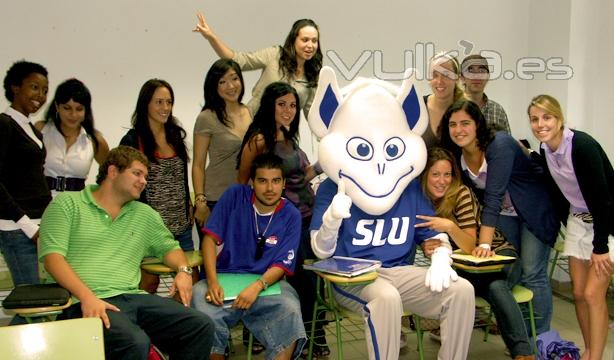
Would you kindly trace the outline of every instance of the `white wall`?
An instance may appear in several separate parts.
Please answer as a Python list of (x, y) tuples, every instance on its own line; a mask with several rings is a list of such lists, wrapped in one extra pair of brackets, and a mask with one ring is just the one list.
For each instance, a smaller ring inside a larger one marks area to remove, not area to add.
[[(190, 32), (196, 22), (195, 11), (204, 10), (212, 27), (233, 48), (243, 50), (255, 49), (282, 42), (295, 18), (311, 17), (320, 25), (323, 50), (333, 50), (350, 67), (365, 50), (382, 52), (383, 70), (400, 73), (404, 67), (404, 52), (416, 49), (416, 43), (433, 43), (436, 51), (456, 49), (462, 52), (459, 40), (470, 41), (474, 46), (472, 51), (493, 50), (501, 54), (503, 70), (514, 69), (517, 59), (526, 56), (561, 57), (576, 70), (574, 76), (582, 77), (583, 70), (569, 60), (583, 61), (581, 55), (605, 50), (606, 56), (595, 56), (603, 63), (612, 59), (611, 36), (614, 28), (601, 13), (612, 13), (612, 5), (606, 0), (598, 2), (600, 8), (590, 13), (603, 19), (595, 24), (588, 15), (575, 15), (573, 11), (578, 6), (588, 11), (590, 7), (577, 0), (518, 1), (514, 2), (485, 0), (465, 1), (445, 0), (431, 3), (401, 0), (382, 2), (340, 0), (332, 2), (322, 0), (281, 2), (272, 0), (223, 2), (140, 0), (125, 1), (113, 0), (88, 2), (73, 0), (52, 1), (26, 0), (5, 2), (0, 31), (4, 37), (0, 69), (1, 75), (18, 58), (39, 62), (48, 67), (51, 91), (67, 77), (79, 77), (92, 91), (96, 124), (112, 146), (116, 146), (128, 127), (139, 89), (143, 82), (152, 77), (166, 78), (173, 86), (177, 97), (174, 112), (189, 133), (190, 143), (193, 124), (202, 104), (202, 84), (206, 71), (216, 57), (202, 36)], [(580, 126), (597, 135), (613, 159), (614, 142), (602, 129), (611, 129), (604, 104), (612, 103), (614, 94), (604, 82), (594, 81), (603, 75), (594, 69), (568, 93), (566, 80), (546, 80), (539, 74), (534, 81), (494, 79), (487, 88), (488, 95), (503, 105), (509, 113), (513, 134), (533, 140), (527, 125), (525, 112), (529, 99), (537, 93), (548, 92), (556, 95), (575, 117), (578, 107), (588, 112)], [(358, 75), (373, 76), (379, 68), (370, 57)], [(593, 101), (567, 105), (567, 98), (577, 98), (576, 94), (595, 94)], [(249, 93), (258, 75), (252, 72), (246, 78)], [(9, 105), (2, 97), (0, 109)], [(326, 55), (325, 64), (335, 65)], [(578, 54), (578, 44), (586, 45)]]

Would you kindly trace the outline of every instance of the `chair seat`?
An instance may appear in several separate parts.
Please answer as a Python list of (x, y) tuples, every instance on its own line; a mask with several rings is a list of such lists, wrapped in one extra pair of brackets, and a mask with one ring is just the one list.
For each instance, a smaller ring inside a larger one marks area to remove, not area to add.
[(475, 307), (478, 308), (485, 308), (490, 307), (490, 304), (483, 298), (479, 296), (476, 296), (475, 299)]
[(520, 285), (516, 285), (512, 290), (512, 294), (517, 303), (525, 303), (531, 301), (533, 298), (533, 292), (530, 290)]

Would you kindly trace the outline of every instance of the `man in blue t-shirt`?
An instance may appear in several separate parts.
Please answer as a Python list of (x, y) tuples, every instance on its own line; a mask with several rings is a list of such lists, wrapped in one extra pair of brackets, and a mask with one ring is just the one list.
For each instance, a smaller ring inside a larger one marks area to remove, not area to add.
[[(267, 359), (289, 359), (298, 357), (306, 340), (298, 296), (292, 287), (282, 279), (284, 275), (292, 275), (295, 265), (295, 259), (300, 237), (301, 219), (299, 211), (288, 201), (281, 197), (285, 182), (282, 170), (282, 160), (274, 154), (260, 154), (252, 162), (250, 177), (253, 189), (246, 185), (233, 185), (227, 189), (217, 203), (203, 230), (205, 235), (202, 243), (202, 247), (206, 278), (194, 286), (193, 306), (211, 317), (216, 325), (215, 337), (210, 359), (223, 359), (231, 327), (240, 320), (265, 347)], [(218, 280), (217, 273), (248, 273), (262, 275), (241, 291), (234, 300), (224, 302), (224, 290)], [(279, 281), (281, 295), (259, 296), (260, 292)], [(216, 259), (216, 246), (222, 246)]]

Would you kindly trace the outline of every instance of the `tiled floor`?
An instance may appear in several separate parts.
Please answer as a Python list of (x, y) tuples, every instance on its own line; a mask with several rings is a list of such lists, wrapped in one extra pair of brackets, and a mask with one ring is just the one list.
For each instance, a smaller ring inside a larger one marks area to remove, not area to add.
[[(554, 315), (551, 328), (558, 330), (563, 338), (574, 342), (582, 348), (582, 338), (575, 317), (575, 311), (568, 292), (554, 296)], [(483, 342), (483, 334), (482, 330), (474, 329), (468, 359), (490, 360), (511, 359), (503, 353), (505, 347), (500, 336), (490, 335), (487, 342)], [(350, 360), (367, 359), (366, 350), (366, 345), (362, 331), (362, 324), (354, 324), (356, 329), (353, 333), (356, 338), (344, 340), (344, 360)], [(418, 354), (416, 348), (416, 337), (414, 333), (407, 333), (408, 345), (401, 350), (400, 359), (418, 359)], [(231, 359), (246, 359), (246, 348), (241, 344), (240, 328), (236, 328), (233, 335), (234, 349)], [(436, 359), (439, 345), (426, 334), (424, 339), (425, 359)], [(614, 330), (610, 330), (609, 339), (603, 359), (614, 360)], [(327, 339), (331, 349), (330, 359), (336, 359), (336, 350), (333, 324), (328, 327)], [(170, 279), (163, 279), (162, 284), (159, 289), (161, 296), (168, 296), (166, 290), (171, 284)], [(610, 292), (608, 296), (611, 316), (614, 315), (614, 293)], [(8, 324), (9, 319), (7, 314), (0, 311), (0, 326)], [(264, 354), (254, 356), (255, 359), (264, 359)], [(0, 292), (0, 299), (4, 298), (8, 292)], [(346, 324), (350, 320), (343, 320)]]
[[(583, 343), (575, 317), (575, 311), (572, 303), (559, 296), (554, 297), (554, 317), (552, 323), (552, 328), (559, 331), (561, 337), (574, 342), (581, 347)], [(468, 359), (490, 360), (511, 359), (504, 353), (505, 347), (500, 336), (489, 335), (487, 343), (483, 341), (483, 332), (476, 328), (473, 332)], [(345, 360), (352, 360), (367, 359), (366, 350), (367, 352), (364, 336), (357, 340), (346, 340), (343, 347)], [(415, 333), (407, 334), (408, 345), (401, 350), (400, 359), (418, 359), (417, 345)], [(428, 335), (424, 336), (425, 359), (436, 359), (439, 347), (439, 343), (430, 339)], [(246, 359), (245, 347), (240, 343), (240, 337), (235, 336), (234, 346), (235, 352), (230, 359)], [(603, 359), (614, 359), (614, 330), (610, 330), (609, 339)], [(336, 351), (334, 330), (331, 326), (332, 331), (327, 337), (331, 350), (330, 359), (336, 359)], [(264, 355), (260, 354), (253, 357), (257, 359), (264, 359)]]

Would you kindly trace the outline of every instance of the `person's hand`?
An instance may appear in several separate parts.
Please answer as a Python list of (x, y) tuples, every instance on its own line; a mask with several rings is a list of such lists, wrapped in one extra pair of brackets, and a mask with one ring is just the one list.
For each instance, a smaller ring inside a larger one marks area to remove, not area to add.
[(262, 288), (258, 281), (251, 284), (241, 291), (237, 297), (234, 301), (232, 307), (238, 309), (249, 309), (257, 298)]
[(425, 256), (429, 257), (430, 258), (434, 252), (435, 249), (441, 245), (441, 240), (439, 239), (434, 238), (426, 240), (420, 245)]
[(202, 227), (205, 223), (210, 213), (209, 207), (203, 202), (198, 202), (195, 208), (194, 217), (198, 227)]
[(337, 194), (333, 198), (331, 204), (329, 208), (331, 217), (336, 220), (339, 220), (348, 218), (351, 216), (350, 209), (352, 205), (352, 201), (350, 197), (345, 194), (345, 181), (341, 177), (338, 182), (338, 190)]
[(170, 296), (174, 296), (176, 292), (178, 292), (182, 303), (187, 307), (189, 307), (192, 296), (192, 276), (185, 272), (181, 271), (176, 274), (173, 284), (170, 289)]
[(415, 227), (426, 227), (432, 230), (439, 232), (449, 232), (454, 224), (450, 219), (440, 217), (436, 217), (421, 215), (416, 215), (416, 219), (417, 218), (425, 221), (424, 222), (416, 224)]
[(472, 251), (472, 255), (480, 258), (491, 257), (495, 255), (494, 251), (491, 250), (489, 245), (488, 247), (482, 246), (476, 246)]
[(599, 254), (591, 253), (590, 266), (594, 267), (595, 272), (598, 278), (602, 276), (610, 276), (614, 271), (614, 264), (609, 257), (609, 253)]
[(434, 250), (431, 260), (431, 265), (427, 271), (425, 281), (425, 285), (435, 292), (440, 292), (444, 289), (448, 288), (450, 284), (450, 280), (454, 281), (458, 281), (458, 276), (451, 266), (452, 261), (450, 257), (451, 250), (445, 247), (441, 246)]
[(108, 310), (119, 312), (121, 310), (114, 305), (105, 301), (94, 296), (85, 299), (81, 299), (81, 307), (83, 318), (100, 318), (107, 329), (111, 327), (110, 321), (106, 312)]
[(189, 206), (188, 211), (189, 209), (189, 215), (190, 225), (194, 226), (195, 217), (194, 219), (195, 208), (193, 206)]
[(224, 302), (224, 291), (218, 281), (213, 281), (215, 282), (208, 283), (208, 288), (207, 292), (205, 296), (205, 300), (215, 305), (222, 306)]
[(207, 23), (204, 15), (201, 11), (197, 13), (198, 22), (195, 27), (192, 31), (195, 32), (199, 32), (204, 38), (208, 40), (214, 37), (215, 35), (212, 30)]

